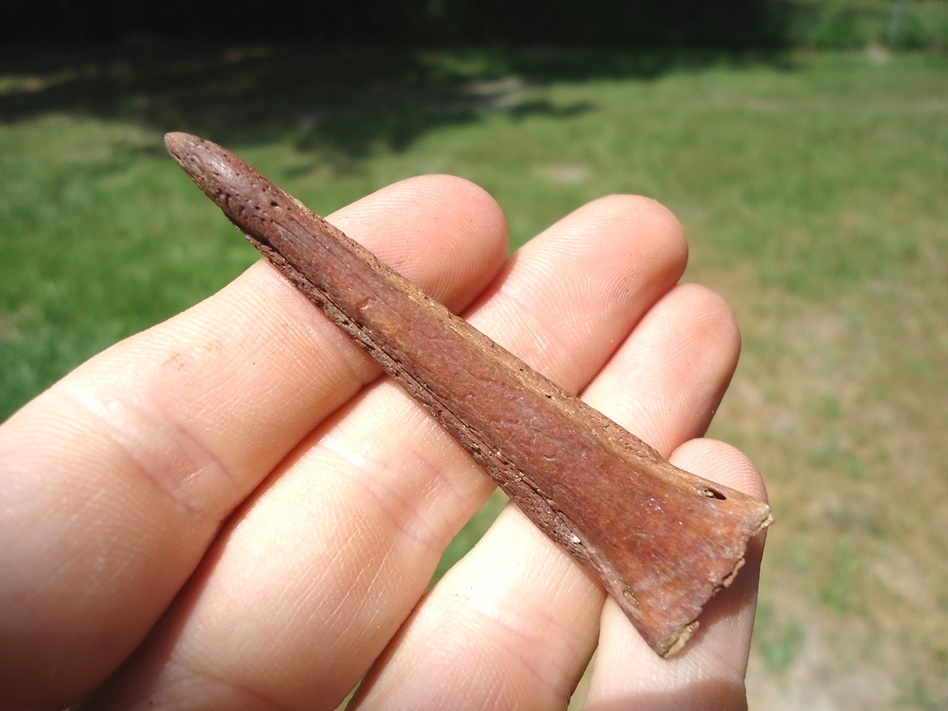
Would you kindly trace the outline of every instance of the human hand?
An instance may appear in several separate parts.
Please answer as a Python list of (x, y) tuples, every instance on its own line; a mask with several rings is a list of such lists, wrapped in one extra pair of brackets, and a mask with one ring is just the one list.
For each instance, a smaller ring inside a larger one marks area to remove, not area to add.
[[(84, 696), (94, 708), (334, 708), (364, 675), (359, 708), (562, 708), (599, 642), (588, 698), (589, 708), (732, 708), (741, 706), (761, 550), (755, 542), (738, 580), (707, 606), (699, 633), (671, 660), (659, 659), (584, 570), (513, 508), (508, 507), (478, 546), (425, 595), (442, 550), (493, 489), (491, 481), (438, 426), (268, 264), (260, 262), (213, 297), (171, 320), (113, 347), (70, 374), (0, 427), (0, 700), (9, 707), (62, 707)], [(612, 197), (592, 203), (556, 224), (507, 261), (504, 218), (487, 194), (459, 179), (433, 176), (398, 183), (328, 218), (418, 285), (566, 389), (575, 392), (687, 470), (760, 497), (764, 488), (751, 462), (731, 447), (701, 438), (735, 368), (740, 339), (727, 305), (702, 287), (678, 284), (688, 252), (679, 225), (665, 209), (642, 198)]]

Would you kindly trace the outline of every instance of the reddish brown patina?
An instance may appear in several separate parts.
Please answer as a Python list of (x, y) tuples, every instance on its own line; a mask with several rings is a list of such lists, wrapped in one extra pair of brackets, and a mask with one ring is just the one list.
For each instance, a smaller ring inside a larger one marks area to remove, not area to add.
[(769, 506), (760, 501), (673, 467), (648, 445), (544, 377), (424, 293), (240, 159), (211, 142), (181, 132), (166, 135), (167, 148), (183, 169), (249, 239), (293, 284), (359, 344), (457, 440), (538, 527), (595, 574), (657, 654), (666, 656), (680, 649), (695, 630), (701, 609), (719, 589), (728, 585), (742, 564), (749, 540), (772, 522)]

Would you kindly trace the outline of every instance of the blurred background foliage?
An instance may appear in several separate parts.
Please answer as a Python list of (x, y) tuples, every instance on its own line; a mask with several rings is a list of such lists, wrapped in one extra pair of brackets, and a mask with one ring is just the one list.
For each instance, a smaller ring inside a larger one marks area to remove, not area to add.
[(502, 0), (361, 0), (285, 1), (274, 7), (249, 9), (221, 0), (195, 3), (184, 0), (168, 0), (162, 3), (127, 3), (116, 0), (37, 0), (3, 0), (0, 39), (21, 43), (96, 43), (135, 42), (163, 36), (193, 41), (299, 40), (336, 43), (368, 43), (405, 46), (512, 45), (535, 44), (738, 49), (810, 46), (825, 49), (849, 49), (877, 42), (899, 48), (948, 47), (948, 11), (943, 0), (724, 0), (712, 3), (695, 0), (650, 0), (639, 2), (611, 0), (523, 0), (513, 3)]
[(6, 1), (7, 36), (32, 41), (113, 41), (143, 33), (194, 39), (272, 39), (335, 42), (365, 42), (417, 46), (499, 43), (627, 44), (748, 47), (780, 43), (787, 17), (781, 0), (725, 0), (714, 4), (689, 0), (665, 0), (661, 2), (623, 2), (612, 0), (526, 0), (514, 3), (498, 0), (361, 0), (287, 1), (274, 8), (247, 10), (221, 0), (199, 3), (177, 0), (161, 3), (125, 3), (114, 0), (94, 2), (14, 2)]

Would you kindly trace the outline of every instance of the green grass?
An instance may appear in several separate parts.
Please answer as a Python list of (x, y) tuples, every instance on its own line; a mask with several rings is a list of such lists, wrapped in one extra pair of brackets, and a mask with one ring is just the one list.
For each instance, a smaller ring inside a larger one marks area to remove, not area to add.
[(898, 21), (897, 4), (888, 0), (789, 0), (792, 8), (789, 18), (789, 39), (794, 45), (836, 50), (857, 49), (872, 45), (908, 49), (919, 49), (939, 46), (943, 48), (948, 37), (948, 7), (939, 0), (916, 0), (902, 4), (902, 19)]
[[(224, 285), (256, 256), (163, 153), (160, 134), (173, 128), (208, 135), (242, 154), (322, 213), (401, 177), (435, 171), (460, 174), (486, 187), (506, 210), (516, 244), (586, 201), (611, 192), (644, 193), (674, 209), (692, 238), (689, 279), (709, 284), (729, 298), (741, 322), (745, 345), (742, 364), (711, 432), (750, 452), (767, 477), (777, 521), (769, 537), (751, 692), (790, 680), (811, 685), (838, 709), (854, 708), (841, 681), (863, 673), (881, 681), (877, 708), (931, 708), (948, 703), (948, 543), (944, 534), (948, 513), (948, 407), (948, 61), (934, 54), (800, 54), (783, 57), (535, 50), (392, 53), (369, 50), (266, 49), (192, 53), (173, 47), (151, 57), (9, 55), (0, 68), (0, 418), (109, 343), (184, 309)], [(445, 567), (468, 548), (503, 503), (498, 497), (446, 555)]]
[(757, 616), (757, 647), (762, 650), (764, 664), (768, 672), (775, 675), (784, 673), (798, 656), (805, 634), (803, 625), (794, 618), (784, 620), (778, 617), (772, 605), (765, 601), (759, 605)]

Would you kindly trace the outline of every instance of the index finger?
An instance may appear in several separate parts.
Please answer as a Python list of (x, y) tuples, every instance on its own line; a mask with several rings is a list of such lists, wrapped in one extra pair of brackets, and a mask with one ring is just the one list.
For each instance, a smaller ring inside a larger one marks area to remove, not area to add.
[[(55, 703), (63, 705), (100, 683), (138, 644), (197, 565), (222, 522), (312, 428), (379, 374), (375, 365), (268, 265), (258, 263), (219, 293), (176, 318), (121, 343), (85, 364), (16, 414), (0, 430), (0, 548), (5, 552), (0, 571), (4, 634), (0, 638), (0, 696), (13, 704)], [(440, 176), (402, 182), (360, 201), (332, 218), (340, 227), (452, 309), (463, 309), (486, 285), (505, 259), (506, 229), (498, 207), (482, 190), (462, 180)]]

